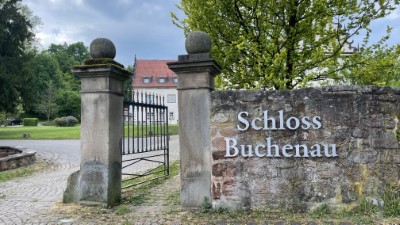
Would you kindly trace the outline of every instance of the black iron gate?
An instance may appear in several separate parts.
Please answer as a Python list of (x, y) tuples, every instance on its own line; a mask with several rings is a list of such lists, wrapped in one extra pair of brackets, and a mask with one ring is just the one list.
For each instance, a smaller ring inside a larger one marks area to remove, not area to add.
[(124, 126), (123, 133), (124, 139), (122, 147), (122, 188), (125, 188), (137, 185), (157, 179), (162, 178), (169, 175), (169, 147), (168, 124), (168, 109), (165, 105), (165, 98), (159, 95), (145, 93), (133, 92), (129, 101), (124, 101)]

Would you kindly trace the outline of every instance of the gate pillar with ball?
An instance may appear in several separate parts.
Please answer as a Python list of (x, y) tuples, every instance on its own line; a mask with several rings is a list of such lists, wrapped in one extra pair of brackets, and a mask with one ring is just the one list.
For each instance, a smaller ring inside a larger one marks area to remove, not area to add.
[(214, 76), (220, 72), (221, 66), (210, 56), (211, 42), (209, 36), (204, 32), (197, 31), (189, 33), (185, 45), (188, 55), (180, 55), (177, 62), (168, 63), (169, 68), (177, 74), (178, 80), (179, 124), (180, 159), (181, 173), (181, 206), (184, 208), (200, 208), (205, 201), (211, 201), (211, 144), (209, 119), (210, 117), (210, 94), (214, 87)]
[(67, 189), (64, 193), (64, 203), (103, 204), (110, 206), (119, 205), (121, 198), (121, 157), (123, 118), (123, 84), (125, 80), (129, 79), (130, 72), (124, 69), (122, 65), (112, 60), (115, 56), (116, 52), (114, 44), (110, 40), (103, 38), (98, 38), (93, 41), (90, 46), (90, 53), (93, 59), (85, 60), (84, 65), (74, 66), (72, 70), (73, 74), (81, 79), (81, 155), (80, 170), (73, 173), (68, 179)]

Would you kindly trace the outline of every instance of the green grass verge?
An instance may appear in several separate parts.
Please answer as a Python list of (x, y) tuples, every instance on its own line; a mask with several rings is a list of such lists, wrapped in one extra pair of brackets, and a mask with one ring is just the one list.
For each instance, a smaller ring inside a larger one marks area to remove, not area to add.
[[(62, 127), (48, 126), (26, 127), (14, 127), (10, 126), (8, 127), (0, 127), (0, 139), (23, 139), (23, 134), (29, 134), (29, 139), (39, 140), (52, 139), (60, 140), (61, 139), (80, 139), (80, 126), (72, 127)], [(178, 134), (178, 125), (169, 125), (169, 134), (172, 135)], [(151, 127), (154, 132), (152, 133), (157, 133), (157, 127)], [(141, 135), (142, 127), (139, 127), (139, 135)], [(143, 127), (143, 133), (146, 132), (146, 127)], [(150, 127), (151, 126), (147, 126), (147, 131), (150, 131)], [(128, 126), (125, 126), (127, 136), (127, 132)]]
[[(178, 175), (180, 170), (179, 161), (175, 161), (170, 164), (170, 172), (169, 177), (162, 179), (158, 179), (136, 186), (131, 187), (123, 190), (123, 203), (129, 203), (135, 206), (141, 205), (151, 198), (151, 189), (164, 183), (168, 179), (177, 175)], [(179, 193), (171, 193), (171, 196), (167, 196), (167, 201), (171, 203), (179, 203)], [(154, 174), (146, 177), (140, 177), (133, 182), (139, 182), (149, 180), (156, 177), (160, 174)], [(125, 185), (129, 185), (129, 182), (123, 184)]]
[(8, 181), (16, 178), (30, 175), (36, 172), (40, 171), (48, 166), (49, 166), (49, 164), (44, 162), (37, 162), (33, 164), (23, 167), (18, 168), (16, 169), (8, 170), (0, 172), (0, 183)]
[[(131, 137), (133, 132), (136, 138), (138, 136), (142, 136), (157, 135), (162, 134), (166, 132), (166, 128), (163, 126), (157, 126), (153, 125), (141, 126), (133, 125), (135, 126), (129, 125), (125, 125), (125, 136), (128, 136), (128, 132)], [(168, 128), (168, 132), (171, 136), (172, 135), (178, 134), (178, 125), (174, 124), (175, 125), (169, 125)]]
[(29, 139), (80, 139), (80, 126), (72, 127), (66, 127), (44, 126), (37, 126), (35, 127), (0, 127), (0, 139), (23, 139), (23, 134), (29, 134)]

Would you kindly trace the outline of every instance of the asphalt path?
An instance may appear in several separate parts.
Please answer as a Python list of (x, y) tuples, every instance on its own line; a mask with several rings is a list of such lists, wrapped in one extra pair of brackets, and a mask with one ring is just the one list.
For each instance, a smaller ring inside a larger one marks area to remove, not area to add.
[[(9, 146), (13, 147), (18, 146), (31, 149), (37, 152), (37, 155), (45, 160), (49, 160), (53, 162), (64, 163), (74, 163), (79, 164), (80, 158), (80, 140), (0, 140), (0, 146)], [(179, 148), (178, 137), (179, 136), (175, 135), (171, 137), (169, 142), (170, 158), (171, 160), (175, 160), (179, 159)], [(138, 139), (135, 143), (137, 142), (142, 143), (142, 139)], [(132, 143), (132, 141), (129, 142)]]
[(31, 149), (37, 152), (37, 155), (45, 160), (49, 160), (53, 162), (60, 163), (75, 163), (79, 164), (80, 158), (80, 140), (0, 140), (0, 146), (9, 146), (13, 147), (18, 146)]

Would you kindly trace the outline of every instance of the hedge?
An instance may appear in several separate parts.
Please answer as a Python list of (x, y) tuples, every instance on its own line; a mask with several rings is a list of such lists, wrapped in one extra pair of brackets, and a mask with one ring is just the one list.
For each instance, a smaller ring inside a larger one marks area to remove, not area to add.
[(39, 121), (38, 118), (24, 118), (23, 121), (23, 126), (37, 126)]

